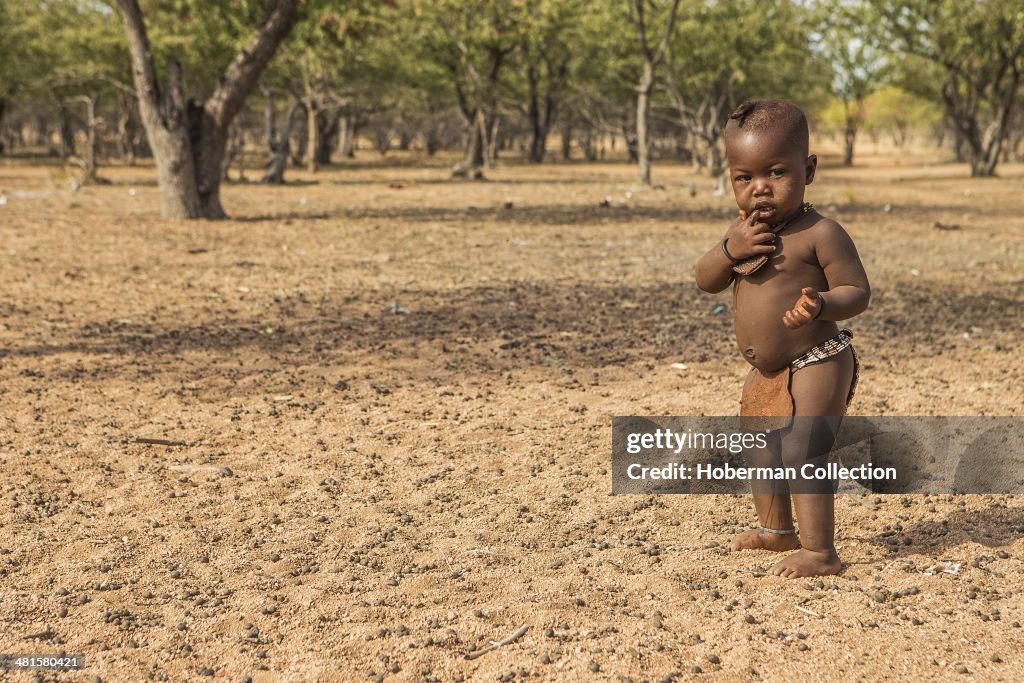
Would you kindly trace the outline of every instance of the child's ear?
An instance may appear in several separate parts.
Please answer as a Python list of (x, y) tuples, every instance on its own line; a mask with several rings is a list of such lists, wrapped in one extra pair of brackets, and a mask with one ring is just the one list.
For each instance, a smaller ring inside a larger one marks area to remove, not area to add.
[(817, 156), (812, 154), (807, 157), (805, 171), (806, 178), (805, 183), (806, 185), (810, 185), (814, 179), (817, 163)]

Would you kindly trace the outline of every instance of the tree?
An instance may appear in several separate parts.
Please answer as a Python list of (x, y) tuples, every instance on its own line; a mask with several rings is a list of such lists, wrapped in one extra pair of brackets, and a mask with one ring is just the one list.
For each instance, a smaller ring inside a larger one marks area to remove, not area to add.
[(568, 77), (568, 87), (561, 105), (562, 143), (562, 158), (568, 161), (574, 134), (578, 139), (586, 160), (595, 160), (604, 150), (602, 141), (609, 137), (613, 140), (620, 135), (626, 139), (631, 161), (636, 162), (636, 89), (636, 75), (641, 69), (641, 57), (636, 46), (636, 37), (633, 31), (622, 30), (623, 16), (621, 0), (587, 0), (586, 11), (581, 14)]
[[(629, 0), (629, 14), (636, 31), (643, 63), (641, 74), (637, 86), (636, 129), (639, 177), (642, 183), (651, 184), (650, 143), (648, 131), (648, 121), (650, 113), (650, 98), (655, 82), (655, 71), (664, 58), (672, 37), (680, 0), (671, 0), (667, 10), (653, 0)], [(660, 40), (655, 41), (649, 34), (651, 27), (650, 14), (657, 14), (658, 8), (664, 11), (664, 29)]]
[[(33, 90), (35, 85), (52, 69), (52, 57), (45, 49), (46, 43), (42, 38), (43, 34), (38, 17), (34, 17), (32, 10), (27, 4), (2, 2), (0, 6), (0, 43), (3, 47), (3, 54), (0, 60), (0, 131), (6, 115), (16, 99)], [(5, 152), (5, 134), (0, 140), (0, 153)]]
[(954, 0), (869, 0), (882, 19), (883, 39), (895, 48), (931, 61), (940, 66), (944, 74), (940, 93), (948, 116), (967, 149), (972, 177), (993, 177), (1014, 114), (1024, 70), (1024, 12), (1015, 0), (977, 0), (973, 2)]
[(692, 149), (694, 165), (718, 181), (718, 192), (724, 192), (725, 155), (723, 133), (729, 114), (743, 101), (757, 97), (786, 97), (803, 106), (810, 105), (827, 82), (827, 66), (822, 59), (816, 60), (808, 45), (809, 17), (800, 5), (788, 2), (765, 3), (754, 0), (734, 0), (726, 3), (703, 3), (685, 6), (666, 56), (665, 83), (667, 102), (685, 139), (682, 144)]
[[(305, 162), (308, 171), (315, 172), (321, 164), (329, 163), (334, 139), (338, 136), (341, 119), (347, 115), (355, 95), (356, 83), (367, 79), (365, 55), (372, 38), (380, 39), (393, 24), (393, 3), (354, 0), (341, 4), (333, 0), (307, 0), (304, 10), (305, 20), (298, 24), (284, 43), (263, 78), (263, 88), (288, 92), (299, 101), (305, 116)], [(290, 118), (285, 116), (285, 127), (289, 126)]]
[(453, 168), (452, 175), (483, 179), (483, 166), (493, 164), (495, 136), (498, 124), (503, 72), (517, 47), (515, 25), (517, 15), (514, 0), (441, 0), (429, 3), (413, 0), (412, 5), (418, 28), (418, 42), (424, 51), (424, 57), (444, 67), (466, 130), (466, 152), (464, 160)]
[(844, 145), (843, 166), (852, 166), (856, 136), (865, 119), (865, 100), (884, 83), (887, 73), (887, 65), (884, 52), (877, 43), (873, 19), (866, 7), (862, 5), (841, 4), (837, 7), (832, 3), (818, 5), (818, 31), (812, 38), (820, 52), (831, 66), (833, 71), (832, 86), (834, 92), (842, 103), (844, 116)]
[(567, 85), (574, 57), (579, 54), (584, 37), (581, 33), (581, 18), (586, 8), (583, 0), (525, 0), (521, 5), (519, 52), (527, 85), (525, 113), (530, 131), (530, 142), (527, 159), (533, 163), (543, 162), (546, 152), (547, 138), (559, 107), (566, 95)]
[(921, 98), (901, 87), (891, 84), (878, 88), (866, 101), (865, 130), (874, 135), (885, 134), (889, 135), (894, 145), (901, 147), (906, 145), (915, 131), (931, 131), (941, 122), (942, 116), (932, 102)]
[(288, 34), (296, 19), (298, 0), (277, 0), (251, 42), (237, 54), (223, 73), (211, 95), (202, 104), (192, 99), (186, 101), (181, 64), (173, 54), (168, 58), (163, 90), (158, 80), (144, 18), (137, 0), (116, 0), (122, 16), (132, 58), (133, 76), (139, 103), (140, 114), (156, 164), (161, 195), (161, 212), (165, 217), (222, 219), (226, 217), (219, 195), (223, 160), (229, 126), (281, 42)]

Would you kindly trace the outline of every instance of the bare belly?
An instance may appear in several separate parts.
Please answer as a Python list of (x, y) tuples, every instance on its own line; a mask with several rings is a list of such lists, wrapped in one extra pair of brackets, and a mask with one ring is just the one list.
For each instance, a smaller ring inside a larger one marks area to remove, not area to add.
[(787, 329), (782, 321), (783, 314), (793, 306), (800, 296), (802, 286), (821, 286), (795, 278), (775, 277), (765, 281), (741, 279), (736, 282), (734, 290), (734, 320), (738, 347), (744, 358), (753, 366), (766, 372), (772, 372), (782, 368), (817, 344), (835, 335), (838, 331), (836, 324), (830, 321), (816, 321), (795, 330)]

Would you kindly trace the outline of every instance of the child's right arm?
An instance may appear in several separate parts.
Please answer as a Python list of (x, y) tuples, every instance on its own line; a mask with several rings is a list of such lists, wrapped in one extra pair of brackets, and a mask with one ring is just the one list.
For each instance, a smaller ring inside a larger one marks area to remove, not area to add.
[(730, 227), (724, 237), (699, 260), (695, 268), (695, 277), (698, 288), (710, 293), (722, 292), (733, 281), (734, 275), (732, 268), (735, 263), (760, 254), (769, 254), (775, 251), (774, 241), (775, 236), (766, 224), (757, 220), (759, 212), (753, 212), (749, 216), (741, 210), (738, 218)]

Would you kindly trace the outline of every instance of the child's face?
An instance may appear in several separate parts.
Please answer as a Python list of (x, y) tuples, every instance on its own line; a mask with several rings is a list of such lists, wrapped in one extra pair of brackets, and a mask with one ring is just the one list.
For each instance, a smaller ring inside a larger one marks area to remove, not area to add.
[(749, 215), (756, 210), (760, 210), (760, 219), (769, 224), (777, 223), (788, 218), (796, 212), (803, 202), (805, 185), (812, 183), (816, 167), (816, 157), (812, 155), (805, 157), (797, 146), (780, 136), (767, 132), (737, 131), (727, 137), (727, 152), (729, 160), (730, 179), (738, 207)]

